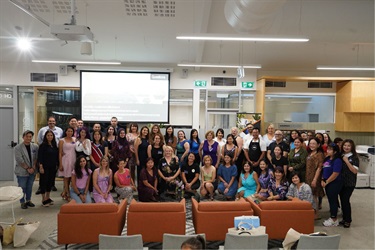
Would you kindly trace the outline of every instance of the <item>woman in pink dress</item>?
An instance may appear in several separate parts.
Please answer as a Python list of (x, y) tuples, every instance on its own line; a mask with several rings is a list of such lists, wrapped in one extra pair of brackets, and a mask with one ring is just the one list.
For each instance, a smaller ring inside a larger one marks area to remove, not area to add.
[(93, 197), (95, 201), (95, 203), (113, 203), (113, 198), (111, 194), (110, 195), (110, 191), (112, 187), (112, 171), (109, 167), (109, 161), (108, 157), (105, 156), (101, 158), (100, 163), (100, 167), (94, 170), (93, 175)]
[(64, 176), (64, 190), (61, 194), (61, 197), (65, 200), (70, 201), (69, 189), (72, 172), (74, 168), (76, 160), (76, 156), (75, 145), (76, 138), (74, 136), (73, 138), (74, 130), (72, 127), (68, 127), (65, 131), (65, 137), (59, 140), (59, 176)]

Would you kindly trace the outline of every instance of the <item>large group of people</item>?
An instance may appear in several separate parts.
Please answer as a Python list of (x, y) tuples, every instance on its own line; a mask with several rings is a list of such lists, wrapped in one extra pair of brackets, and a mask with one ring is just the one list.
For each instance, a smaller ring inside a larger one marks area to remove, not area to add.
[[(56, 127), (54, 117), (48, 117), (48, 126), (41, 129), (38, 134), (39, 146), (31, 142), (33, 131), (24, 131), (23, 142), (15, 147), (17, 164), (15, 171), (19, 184), (26, 195), (21, 200), (21, 208), (34, 207), (31, 201), (31, 188), (37, 171), (40, 175), (40, 186), (43, 206), (53, 205), (50, 195), (56, 174), (64, 178), (64, 188), (60, 196), (67, 201), (74, 199), (77, 203), (104, 202), (114, 202), (111, 192), (115, 192), (119, 200), (124, 199), (133, 200), (133, 192), (138, 190), (138, 200), (142, 202), (167, 200), (181, 198), (181, 189), (184, 196), (212, 200), (216, 198), (235, 200), (248, 197), (257, 202), (264, 202), (272, 200), (288, 200), (296, 198), (310, 202), (316, 213), (316, 219), (320, 219), (318, 212), (321, 207), (321, 198), (326, 195), (328, 199), (331, 217), (323, 222), (323, 226), (336, 226), (340, 224), (349, 228), (352, 220), (350, 201), (356, 182), (359, 161), (353, 140), (336, 138), (333, 142), (327, 133), (315, 135), (312, 131), (303, 132), (292, 130), (289, 137), (284, 136), (283, 131), (276, 130), (271, 123), (266, 129), (266, 134), (261, 136), (260, 129), (253, 124), (247, 124), (243, 132), (234, 126), (226, 137), (223, 129), (206, 131), (203, 139), (199, 139), (198, 130), (192, 128), (189, 139), (181, 129), (176, 134), (172, 126), (166, 127), (164, 136), (158, 125), (153, 125), (150, 130), (146, 125), (139, 130), (137, 123), (130, 123), (127, 129), (118, 126), (116, 117), (111, 118), (111, 125), (102, 133), (100, 125), (95, 123), (91, 137), (87, 127), (73, 116), (64, 132)], [(339, 222), (336, 215), (340, 205), (342, 210), (343, 220)]]

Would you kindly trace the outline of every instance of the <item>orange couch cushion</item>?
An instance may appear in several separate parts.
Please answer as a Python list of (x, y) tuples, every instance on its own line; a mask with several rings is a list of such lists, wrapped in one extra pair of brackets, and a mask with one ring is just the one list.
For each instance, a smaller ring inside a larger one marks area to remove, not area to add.
[(149, 202), (151, 203), (145, 202), (137, 202), (133, 199), (129, 207), (129, 212), (183, 212), (185, 209), (185, 200), (182, 200), (182, 201), (178, 203), (174, 202), (159, 202), (155, 203)]
[(312, 204), (306, 201), (262, 201), (258, 206), (263, 210), (305, 210), (312, 209)]
[(83, 212), (87, 214), (92, 213), (113, 213), (118, 211), (118, 204), (114, 203), (96, 203), (82, 204), (78, 204), (73, 200), (67, 204), (62, 205), (60, 209), (60, 213), (71, 214), (81, 213)]
[(250, 203), (249, 203), (242, 199), (242, 200), (235, 202), (236, 203), (230, 202), (200, 202), (198, 205), (198, 210), (202, 212), (215, 212), (226, 211), (224, 212), (231, 211), (246, 211), (251, 210), (251, 206)]

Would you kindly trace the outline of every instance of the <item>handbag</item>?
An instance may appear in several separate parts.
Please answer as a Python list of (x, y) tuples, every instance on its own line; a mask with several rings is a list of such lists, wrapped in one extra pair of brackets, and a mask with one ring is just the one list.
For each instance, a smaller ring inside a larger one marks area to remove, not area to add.
[(15, 223), (4, 228), (3, 233), (3, 239), (2, 244), (5, 246), (11, 244), (13, 241), (14, 235), (16, 224), (21, 222), (22, 218), (21, 218), (15, 222)]
[(20, 223), (16, 224), (15, 228), (13, 241), (14, 245), (14, 247), (20, 247), (25, 246), (27, 241), (30, 237), (33, 232), (39, 227), (40, 223), (39, 221), (35, 221), (37, 222)]
[(253, 227), (249, 229), (243, 228), (245, 227), (233, 228), (229, 228), (228, 231), (229, 234), (240, 235), (244, 236), (253, 235), (262, 235), (266, 234), (266, 227), (264, 226), (261, 226), (257, 227)]

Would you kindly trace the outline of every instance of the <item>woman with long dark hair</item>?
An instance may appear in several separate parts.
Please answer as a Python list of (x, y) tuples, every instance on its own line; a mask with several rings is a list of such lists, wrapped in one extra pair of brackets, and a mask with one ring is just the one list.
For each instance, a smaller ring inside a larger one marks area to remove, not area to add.
[(91, 177), (92, 171), (89, 167), (88, 162), (85, 156), (81, 155), (77, 157), (77, 159), (74, 170), (73, 169), (72, 176), (72, 180), (70, 192), (70, 197), (76, 201), (78, 203), (92, 203), (90, 194), (89, 189), (89, 185)]
[[(322, 172), (322, 168), (324, 157), (323, 151), (321, 147), (321, 143), (319, 139), (315, 137), (310, 139), (308, 144), (309, 150), (310, 148), (306, 161), (306, 171), (305, 182), (312, 188), (313, 196), (315, 204), (319, 205), (318, 198), (325, 196), (324, 191), (321, 185)], [(319, 207), (315, 212), (315, 219), (319, 219), (318, 213)]]
[(100, 162), (103, 157), (108, 155), (108, 145), (106, 141), (102, 140), (102, 133), (99, 131), (94, 131), (93, 134), (93, 139), (91, 143), (91, 154), (90, 156), (91, 164), (95, 166), (95, 168), (99, 168), (100, 166)]
[(147, 126), (143, 126), (140, 130), (140, 133), (134, 144), (135, 155), (137, 168), (137, 178), (139, 182), (139, 179), (141, 170), (146, 167), (147, 159), (148, 158), (147, 151), (149, 144), (149, 129)]
[(327, 227), (338, 226), (339, 222), (337, 218), (338, 206), (339, 206), (338, 201), (338, 196), (342, 188), (343, 184), (342, 177), (341, 178), (342, 162), (341, 155), (339, 149), (337, 145), (332, 143), (327, 146), (327, 155), (324, 161), (323, 166), (323, 170), (321, 184), (325, 190), (327, 195), (330, 208), (330, 218), (324, 221), (323, 225)]
[(198, 132), (197, 129), (192, 129), (190, 133), (190, 138), (189, 142), (190, 152), (192, 152), (195, 156), (195, 162), (199, 164), (201, 160), (199, 152), (199, 149), (201, 141), (199, 138)]
[(353, 192), (356, 185), (357, 175), (358, 170), (359, 166), (359, 159), (357, 154), (355, 145), (354, 141), (350, 139), (347, 139), (343, 141), (341, 150), (343, 163), (342, 168), (342, 172), (343, 186), (340, 192), (340, 198), (343, 216), (343, 220), (339, 222), (345, 228), (349, 228), (352, 221), (351, 213), (351, 209), (350, 198)]
[(45, 206), (53, 205), (53, 201), (50, 197), (50, 193), (52, 188), (56, 173), (57, 168), (59, 164), (59, 153), (57, 145), (54, 134), (52, 130), (48, 130), (45, 134), (42, 143), (39, 148), (38, 155), (39, 164), (40, 182), (40, 186), (42, 198), (42, 205)]
[(166, 145), (172, 147), (174, 154), (176, 151), (177, 142), (177, 138), (174, 134), (174, 129), (172, 125), (168, 125), (166, 128), (165, 132), (164, 139)]
[(72, 172), (76, 161), (76, 154), (75, 147), (76, 139), (77, 138), (73, 137), (74, 131), (73, 127), (66, 128), (64, 134), (66, 136), (59, 140), (59, 176), (64, 176), (64, 190), (61, 194), (61, 197), (65, 200), (70, 201), (69, 190)]
[(130, 170), (131, 176), (134, 181), (135, 177), (136, 160), (135, 155), (135, 142), (139, 135), (138, 130), (138, 124), (136, 123), (130, 123), (129, 128), (129, 133), (126, 134), (126, 138), (129, 144), (129, 146), (131, 153), (131, 158), (130, 158), (127, 166)]

